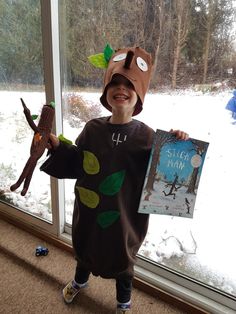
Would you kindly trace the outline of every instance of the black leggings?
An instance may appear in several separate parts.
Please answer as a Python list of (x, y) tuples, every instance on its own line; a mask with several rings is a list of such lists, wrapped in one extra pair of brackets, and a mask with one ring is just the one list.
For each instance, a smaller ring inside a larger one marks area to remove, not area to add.
[[(123, 273), (122, 273), (115, 278), (116, 282), (116, 297), (118, 302), (123, 303), (129, 302), (131, 298), (132, 284), (133, 276), (129, 274)], [(90, 271), (81, 267), (77, 264), (75, 276), (75, 280), (78, 284), (82, 284), (88, 281), (90, 275)]]

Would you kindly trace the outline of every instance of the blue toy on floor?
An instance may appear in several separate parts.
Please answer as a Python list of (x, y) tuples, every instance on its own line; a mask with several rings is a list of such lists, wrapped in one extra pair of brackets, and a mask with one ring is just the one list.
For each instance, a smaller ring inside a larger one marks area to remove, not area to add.
[(38, 256), (44, 256), (48, 255), (49, 251), (48, 248), (42, 247), (43, 246), (39, 246), (36, 248), (35, 255)]

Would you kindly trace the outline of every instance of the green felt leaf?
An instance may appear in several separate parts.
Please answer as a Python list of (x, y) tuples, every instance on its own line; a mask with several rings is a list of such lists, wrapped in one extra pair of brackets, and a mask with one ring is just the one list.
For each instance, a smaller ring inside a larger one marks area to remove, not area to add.
[(38, 117), (38, 115), (31, 115), (32, 119), (32, 120), (36, 120)]
[(63, 134), (60, 134), (58, 137), (59, 140), (64, 143), (71, 145), (73, 144), (72, 141), (71, 141), (63, 136)]
[(90, 208), (96, 208), (99, 203), (99, 195), (93, 191), (85, 188), (76, 186), (76, 189), (79, 193), (80, 201), (85, 205)]
[(52, 108), (55, 108), (55, 103), (56, 102), (52, 101), (51, 100), (50, 105)]
[(104, 55), (104, 53), (99, 53), (101, 54), (92, 55), (88, 57), (89, 62), (96, 67), (101, 68), (107, 68), (108, 64), (108, 63), (105, 58)]
[(105, 229), (106, 228), (110, 226), (116, 221), (118, 220), (120, 216), (120, 212), (112, 210), (108, 211), (106, 211), (99, 214), (98, 214), (97, 218), (97, 222), (101, 228)]
[(125, 175), (125, 171), (123, 170), (118, 172), (117, 172), (105, 178), (105, 180), (101, 182), (101, 183), (99, 186), (99, 191), (105, 195), (109, 195), (110, 196), (114, 195), (119, 192), (123, 183)]
[(100, 167), (99, 162), (96, 156), (92, 153), (88, 151), (83, 151), (84, 155), (83, 163), (83, 167), (86, 173), (92, 175), (96, 174), (100, 171)]
[(104, 49), (104, 56), (106, 61), (109, 62), (110, 59), (114, 52), (114, 51), (108, 43)]

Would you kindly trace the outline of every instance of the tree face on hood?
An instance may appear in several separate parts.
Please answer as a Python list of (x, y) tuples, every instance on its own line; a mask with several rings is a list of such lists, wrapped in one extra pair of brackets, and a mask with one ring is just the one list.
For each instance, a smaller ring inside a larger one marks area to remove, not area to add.
[(132, 84), (137, 94), (139, 99), (137, 103), (136, 108), (133, 115), (137, 115), (141, 111), (145, 95), (148, 89), (151, 77), (152, 69), (152, 60), (151, 55), (141, 48), (137, 47), (130, 47), (117, 50), (115, 54), (111, 57), (105, 74), (104, 81), (104, 89), (103, 94), (101, 97), (101, 102), (107, 109), (111, 111), (111, 108), (107, 102), (106, 97), (106, 92), (108, 84), (111, 82), (113, 75), (119, 74), (127, 78)]

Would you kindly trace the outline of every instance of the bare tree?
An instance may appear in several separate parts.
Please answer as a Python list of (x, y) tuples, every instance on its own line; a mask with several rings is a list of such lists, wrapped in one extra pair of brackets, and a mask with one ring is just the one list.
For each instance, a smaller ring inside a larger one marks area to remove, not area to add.
[(236, 87), (236, 52), (234, 52), (232, 56), (232, 78), (234, 81), (235, 89)]
[(173, 60), (172, 77), (172, 88), (176, 88), (177, 75), (178, 67), (180, 59), (181, 50), (185, 47), (186, 43), (186, 39), (188, 34), (189, 29), (190, 5), (190, 1), (186, 0), (174, 0), (173, 3), (174, 15), (175, 17), (173, 21), (173, 30), (174, 52)]
[(165, 23), (167, 17), (165, 5), (165, 0), (153, 0), (146, 2), (145, 27), (145, 43), (151, 51), (153, 58), (153, 82), (157, 82), (158, 64), (160, 53), (163, 47), (166, 37)]
[(207, 3), (208, 1), (207, 7), (208, 7), (205, 18), (202, 21), (202, 23), (204, 27), (206, 30), (206, 35), (204, 48), (203, 53), (203, 72), (202, 83), (204, 84), (206, 83), (208, 68), (209, 51), (210, 51), (211, 38), (213, 30), (213, 25), (215, 9), (215, 5), (217, 1), (213, 0), (208, 0)]

